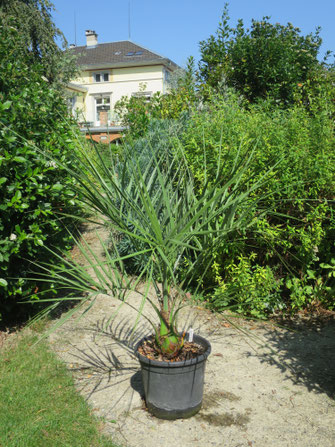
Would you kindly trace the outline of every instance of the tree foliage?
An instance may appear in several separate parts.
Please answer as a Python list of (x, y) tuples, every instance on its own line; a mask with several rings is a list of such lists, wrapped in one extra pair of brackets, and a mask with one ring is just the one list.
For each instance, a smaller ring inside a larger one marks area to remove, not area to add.
[(76, 71), (76, 66), (73, 58), (66, 50), (67, 42), (62, 32), (57, 28), (52, 19), (53, 4), (48, 0), (1, 0), (0, 5), (0, 16), (2, 24), (6, 26), (10, 26), (14, 23), (15, 28), (17, 29), (21, 39), (22, 50), (29, 58), (30, 64), (39, 63), (43, 69), (43, 75), (47, 78), (50, 83), (63, 86), (73, 78)]
[(69, 245), (70, 238), (63, 225), (72, 221), (68, 219), (62, 220), (58, 214), (63, 210), (70, 214), (78, 212), (78, 206), (69, 187), (73, 182), (72, 178), (41, 154), (42, 150), (67, 163), (71, 163), (71, 154), (75, 147), (72, 126), (66, 103), (59, 91), (51, 86), (44, 76), (45, 66), (38, 62), (32, 62), (31, 55), (25, 48), (26, 41), (20, 26), (16, 27), (17, 21), (12, 19), (10, 23), (0, 18), (0, 186), (0, 319), (9, 316), (14, 309), (17, 314), (25, 307), (15, 307), (17, 302), (36, 291), (35, 298), (41, 290), (39, 283), (28, 281), (31, 262), (51, 256), (44, 251), (44, 245), (52, 245), (65, 248)]
[(312, 78), (322, 68), (327, 71), (327, 66), (318, 62), (318, 55), (322, 41), (319, 28), (313, 33), (303, 36), (300, 30), (289, 23), (285, 26), (278, 23), (272, 24), (269, 17), (264, 17), (261, 21), (252, 20), (250, 29), (245, 27), (242, 18), (238, 22), (236, 28), (231, 28), (229, 24), (228, 8), (226, 4), (216, 35), (212, 35), (206, 40), (200, 42), (201, 60), (199, 66), (199, 76), (201, 81), (215, 88), (223, 81), (244, 95), (249, 101), (253, 102), (260, 98), (270, 98), (285, 105), (292, 104), (301, 87)]

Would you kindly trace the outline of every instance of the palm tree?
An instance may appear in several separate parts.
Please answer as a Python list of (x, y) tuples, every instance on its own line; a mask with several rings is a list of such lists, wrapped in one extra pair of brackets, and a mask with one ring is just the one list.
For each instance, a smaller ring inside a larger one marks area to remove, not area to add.
[[(109, 164), (97, 153), (96, 161), (83, 150), (78, 159), (79, 169), (66, 168), (77, 180), (76, 193), (91, 215), (98, 215), (129, 244), (129, 253), (121, 255), (115, 241), (111, 250), (101, 241), (105, 256), (104, 260), (99, 259), (84, 243), (77, 242), (87, 261), (86, 268), (58, 253), (61, 263), (56, 269), (53, 279), (49, 277), (49, 266), (44, 264), (44, 280), (52, 282), (56, 279), (60, 290), (75, 292), (77, 298), (84, 302), (89, 298), (91, 306), (98, 293), (111, 293), (122, 301), (127, 302), (127, 293), (137, 289), (140, 283), (146, 283), (142, 304), (146, 300), (150, 301), (158, 317), (158, 322), (151, 321), (158, 350), (168, 358), (175, 356), (183, 348), (184, 335), (178, 330), (176, 317), (181, 307), (180, 300), (188, 286), (205, 275), (210, 265), (213, 248), (255, 223), (262, 214), (261, 207), (262, 198), (261, 189), (273, 169), (269, 169), (268, 174), (251, 179), (248, 171), (253, 154), (253, 150), (243, 159), (236, 159), (229, 178), (222, 177), (220, 168), (226, 160), (222, 150), (215, 178), (206, 178), (206, 167), (204, 167), (204, 183), (199, 191), (182, 145), (176, 137), (172, 142), (167, 140), (165, 148), (154, 149), (148, 140), (146, 147), (140, 152), (126, 146), (121, 161)], [(135, 277), (127, 272), (126, 264), (129, 259), (140, 258), (142, 266), (140, 273)], [(158, 300), (149, 299), (150, 286), (154, 288)], [(88, 296), (83, 297), (83, 292), (91, 291)], [(143, 304), (138, 311), (141, 316)], [(57, 302), (52, 304), (51, 308), (56, 306)]]

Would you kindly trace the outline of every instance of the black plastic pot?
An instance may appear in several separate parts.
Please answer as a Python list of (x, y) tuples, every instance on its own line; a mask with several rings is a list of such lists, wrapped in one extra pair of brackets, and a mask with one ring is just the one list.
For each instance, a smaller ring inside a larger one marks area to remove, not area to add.
[(155, 416), (162, 419), (166, 419), (189, 418), (198, 412), (202, 404), (205, 367), (207, 358), (211, 351), (211, 345), (206, 339), (198, 335), (194, 335), (193, 341), (199, 344), (205, 348), (205, 352), (196, 358), (189, 360), (177, 362), (171, 362), (152, 360), (142, 355), (138, 351), (139, 346), (150, 337), (142, 338), (135, 346), (135, 354), (140, 361), (146, 402), (148, 410)]

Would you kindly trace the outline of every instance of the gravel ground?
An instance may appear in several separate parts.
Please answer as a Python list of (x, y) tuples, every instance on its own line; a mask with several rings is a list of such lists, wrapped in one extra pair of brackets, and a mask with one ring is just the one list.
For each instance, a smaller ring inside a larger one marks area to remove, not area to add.
[[(62, 327), (50, 335), (50, 344), (72, 372), (78, 389), (88, 401), (96, 415), (104, 419), (104, 431), (112, 436), (115, 441), (126, 447), (202, 447), (206, 446), (231, 447), (287, 447), (335, 447), (335, 361), (334, 320), (325, 325), (315, 325), (308, 328), (303, 326), (293, 331), (277, 327), (269, 323), (256, 323), (239, 320), (237, 329), (223, 317), (214, 316), (206, 310), (196, 307), (184, 310), (180, 317), (181, 327), (193, 327), (195, 332), (206, 337), (212, 345), (212, 352), (207, 362), (203, 406), (198, 415), (186, 420), (165, 421), (154, 418), (145, 409), (139, 364), (133, 354), (132, 347), (139, 338), (151, 332), (149, 327), (141, 323), (132, 334), (136, 313), (124, 304), (115, 316), (119, 303), (110, 296), (100, 295), (90, 311), (76, 322), (74, 316)], [(135, 293), (128, 298), (135, 307), (139, 299)], [(95, 237), (92, 231), (87, 237), (94, 246)], [(151, 309), (145, 306), (145, 312), (151, 314)]]

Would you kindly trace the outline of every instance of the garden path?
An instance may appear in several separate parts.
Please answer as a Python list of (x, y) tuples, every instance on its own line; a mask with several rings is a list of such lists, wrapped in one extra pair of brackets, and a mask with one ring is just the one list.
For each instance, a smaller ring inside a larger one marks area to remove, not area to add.
[[(76, 322), (74, 317), (50, 336), (50, 343), (72, 372), (78, 390), (88, 400), (93, 412), (104, 420), (103, 430), (112, 436), (115, 441), (126, 447), (202, 447), (206, 446), (231, 447), (321, 447), (335, 447), (335, 363), (334, 319), (325, 324), (319, 321), (308, 326), (297, 327), (294, 332), (269, 323), (257, 323), (239, 320), (240, 330), (234, 327), (234, 322), (221, 316), (215, 316), (203, 308), (194, 306), (188, 311), (184, 310), (180, 317), (182, 325), (186, 328), (193, 327), (196, 332), (208, 338), (212, 346), (212, 353), (207, 361), (203, 407), (196, 417), (187, 420), (163, 421), (152, 417), (145, 409), (139, 365), (132, 351), (135, 340), (151, 331), (145, 323), (139, 323), (132, 339), (131, 332), (137, 313), (125, 305), (114, 315), (120, 303), (108, 295), (100, 295), (92, 309)], [(89, 227), (84, 237), (95, 251), (100, 250), (94, 227)], [(135, 307), (139, 299), (134, 293), (130, 298)], [(106, 239), (109, 233), (100, 229), (100, 236)], [(146, 306), (144, 312), (152, 312)]]

